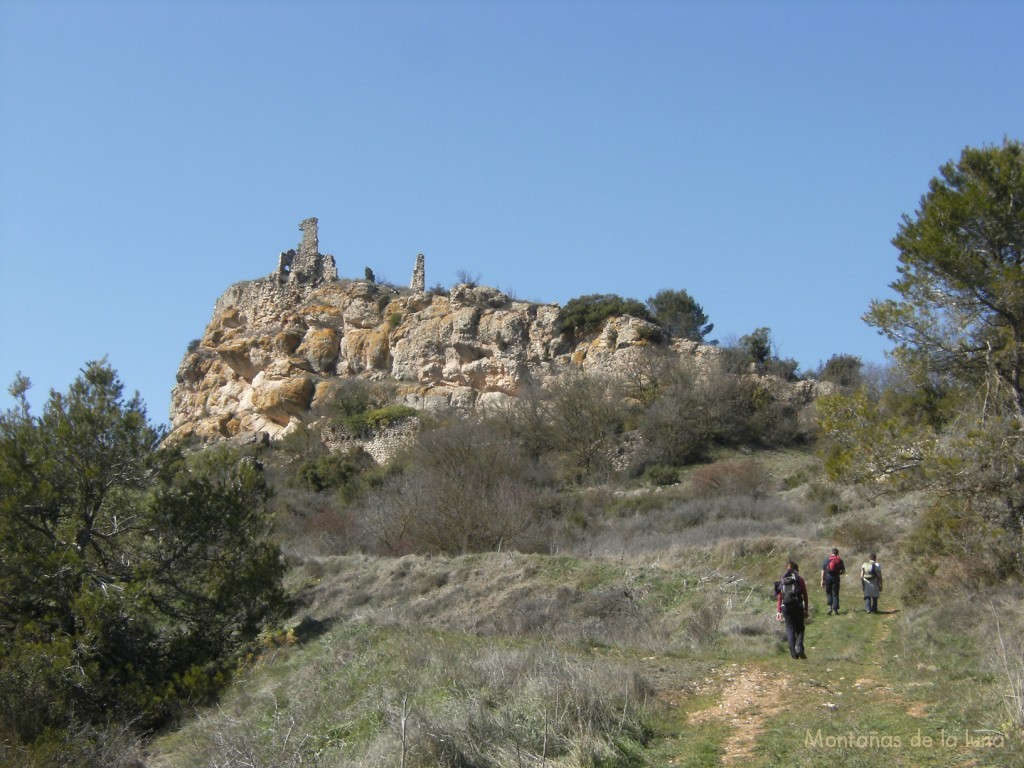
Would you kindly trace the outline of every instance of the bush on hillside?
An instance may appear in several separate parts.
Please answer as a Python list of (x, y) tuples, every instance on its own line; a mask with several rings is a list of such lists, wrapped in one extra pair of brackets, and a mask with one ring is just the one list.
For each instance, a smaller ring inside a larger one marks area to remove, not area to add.
[(863, 380), (862, 373), (863, 363), (860, 357), (848, 354), (837, 354), (830, 357), (816, 372), (816, 376), (819, 380), (833, 383), (844, 389), (851, 389), (857, 387)]
[(569, 300), (561, 310), (562, 328), (564, 332), (576, 338), (581, 338), (600, 331), (609, 318), (626, 315), (651, 322), (655, 320), (649, 309), (641, 302), (635, 299), (625, 299), (615, 294), (591, 294)]
[(359, 494), (359, 478), (363, 472), (376, 467), (376, 463), (366, 451), (359, 447), (354, 447), (342, 453), (330, 453), (319, 455), (304, 462), (299, 466), (289, 483), (294, 486), (306, 488), (315, 492), (337, 491), (344, 501), (351, 501)]
[(547, 508), (544, 488), (547, 483), (539, 468), (486, 424), (466, 421), (423, 432), (411, 449), (405, 472), (389, 479), (380, 490), (367, 499), (362, 522), (364, 539), (372, 549), (390, 554), (421, 552), (456, 554), (494, 550), (504, 546), (531, 550), (538, 530), (542, 530), (543, 513)]
[(372, 381), (356, 378), (344, 378), (339, 380), (332, 394), (330, 404), (336, 417), (340, 419), (360, 414), (370, 410), (385, 406), (392, 401), (395, 388), (393, 382), (383, 381)]
[(768, 494), (771, 484), (770, 477), (762, 464), (753, 460), (724, 460), (696, 469), (690, 474), (689, 486), (692, 494), (698, 498), (708, 499), (717, 497), (736, 496), (764, 497)]
[(419, 412), (414, 408), (398, 404), (392, 404), (349, 415), (342, 419), (341, 423), (346, 433), (353, 438), (370, 438), (377, 432), (405, 419), (417, 416)]
[(644, 458), (651, 462), (677, 467), (703, 460), (720, 436), (720, 419), (715, 407), (706, 400), (707, 389), (686, 379), (679, 379), (665, 386), (660, 396), (638, 415), (638, 426), (644, 437)]
[(518, 396), (504, 407), (490, 412), (481, 426), (516, 446), (517, 450), (532, 461), (543, 464), (564, 481), (574, 483), (607, 475), (612, 469), (611, 461), (616, 445), (616, 438), (622, 431), (630, 412), (616, 381), (611, 378), (570, 367), (552, 381), (546, 389), (537, 386), (525, 387)]
[(679, 480), (679, 472), (677, 468), (660, 464), (655, 464), (646, 468), (644, 475), (646, 479), (656, 486), (668, 486), (676, 484)]
[(796, 360), (779, 357), (773, 354), (770, 328), (762, 327), (742, 337), (734, 344), (722, 348), (721, 362), (727, 372), (737, 375), (747, 375), (751, 373), (774, 376), (786, 381), (794, 381), (798, 379), (797, 371), (799, 364)]
[(680, 377), (692, 383), (694, 367), (683, 360), (680, 355), (666, 347), (648, 346), (633, 350), (631, 354), (620, 361), (618, 368), (618, 382), (623, 396), (640, 409), (648, 407), (663, 394), (665, 389)]
[(571, 368), (558, 377), (549, 387), (546, 393), (547, 401), (545, 411), (549, 425), (554, 464), (560, 477), (578, 483), (588, 478), (605, 476), (612, 470), (611, 461), (616, 436), (622, 431), (628, 412), (618, 396), (615, 381), (608, 377)]

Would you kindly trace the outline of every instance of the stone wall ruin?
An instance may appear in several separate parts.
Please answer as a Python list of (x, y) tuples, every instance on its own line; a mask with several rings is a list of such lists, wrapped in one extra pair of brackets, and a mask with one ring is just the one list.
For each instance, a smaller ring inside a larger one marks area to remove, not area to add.
[(425, 256), (421, 253), (417, 255), (416, 262), (410, 286), (412, 290), (418, 293), (425, 293)]
[(333, 255), (319, 253), (318, 238), (318, 219), (313, 216), (300, 222), (299, 227), (303, 234), (297, 252), (294, 248), (280, 254), (276, 274), (279, 284), (293, 283), (312, 286), (338, 279), (338, 272)]

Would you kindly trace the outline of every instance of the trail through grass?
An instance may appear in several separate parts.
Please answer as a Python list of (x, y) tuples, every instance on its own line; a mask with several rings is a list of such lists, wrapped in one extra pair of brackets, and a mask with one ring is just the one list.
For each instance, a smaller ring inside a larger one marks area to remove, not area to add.
[(1013, 745), (1001, 742), (991, 700), (999, 685), (961, 637), (963, 606), (905, 608), (886, 592), (880, 614), (866, 615), (858, 592), (846, 578), (843, 614), (827, 617), (823, 593), (812, 583), (812, 610), (805, 637), (807, 660), (791, 660), (769, 591), (783, 546), (760, 541), (646, 561), (502, 554), (387, 560), (358, 556), (323, 559), (294, 574), (310, 580), (306, 608), (319, 630), (260, 658), (215, 709), (155, 744), (148, 768), (186, 768), (244, 765), (226, 759), (244, 748), (277, 768), (344, 765), (356, 768), (383, 765), (399, 746), (416, 768), (446, 764), (435, 750), (453, 743), (468, 756), (462, 764), (502, 766), (548, 765), (626, 768), (736, 766), (1024, 766)]
[(795, 766), (809, 768), (843, 766), (1007, 766), (1024, 764), (1002, 735), (956, 719), (954, 702), (965, 694), (958, 682), (940, 678), (934, 666), (900, 657), (900, 606), (883, 604), (879, 614), (865, 614), (859, 595), (849, 589), (842, 614), (828, 617), (823, 597), (815, 594), (806, 633), (807, 660), (791, 660), (781, 637), (773, 654), (757, 650), (746, 656), (740, 647), (702, 684), (699, 694), (682, 701), (653, 753), (668, 766)]

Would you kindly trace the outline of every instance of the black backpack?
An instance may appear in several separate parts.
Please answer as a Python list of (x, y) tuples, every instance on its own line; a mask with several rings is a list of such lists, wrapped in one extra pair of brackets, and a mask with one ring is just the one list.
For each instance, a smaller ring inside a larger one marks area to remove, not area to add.
[(798, 578), (796, 574), (792, 572), (788, 572), (779, 583), (779, 591), (782, 596), (782, 602), (783, 606), (794, 607), (802, 607), (803, 600)]

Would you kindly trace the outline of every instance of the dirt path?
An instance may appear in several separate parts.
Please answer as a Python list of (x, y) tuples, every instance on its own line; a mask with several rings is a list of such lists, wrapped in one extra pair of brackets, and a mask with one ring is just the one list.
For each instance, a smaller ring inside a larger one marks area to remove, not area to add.
[(690, 723), (723, 722), (730, 724), (732, 731), (723, 743), (722, 766), (738, 765), (753, 758), (753, 749), (767, 719), (784, 709), (785, 694), (792, 681), (788, 675), (781, 677), (776, 673), (770, 673), (756, 666), (734, 664), (723, 676), (724, 687), (718, 705), (693, 713), (690, 717)]

